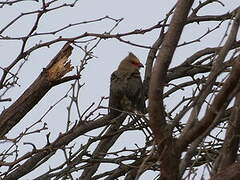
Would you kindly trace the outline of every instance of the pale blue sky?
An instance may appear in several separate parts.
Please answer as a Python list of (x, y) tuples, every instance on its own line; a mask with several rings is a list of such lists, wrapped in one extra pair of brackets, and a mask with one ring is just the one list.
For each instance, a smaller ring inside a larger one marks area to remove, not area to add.
[[(49, 14), (41, 20), (38, 32), (50, 31), (68, 24), (81, 21), (91, 20), (108, 15), (114, 18), (125, 18), (113, 33), (120, 33), (149, 27), (155, 24), (164, 17), (171, 7), (175, 4), (176, 0), (161, 1), (157, 0), (145, 1), (133, 0), (129, 1), (125, 0), (120, 1), (102, 0), (104, 1), (94, 0), (89, 0), (85, 1), (79, 1), (75, 7), (63, 9)], [(83, 88), (80, 94), (80, 103), (82, 111), (93, 102), (99, 101), (102, 96), (108, 96), (110, 75), (116, 68), (119, 62), (130, 52), (135, 53), (144, 64), (149, 50), (135, 47), (113, 40), (103, 40), (94, 53), (98, 58), (92, 60), (86, 67), (81, 82), (86, 84)], [(22, 86), (14, 88), (8, 93), (6, 97), (12, 97), (14, 101), (29, 85), (38, 76), (42, 69), (60, 49), (63, 43), (57, 45), (50, 48), (52, 49), (45, 48), (38, 50), (30, 55), (29, 59), (21, 71), (19, 83)], [(61, 85), (51, 90), (31, 112), (25, 116), (24, 120), (20, 123), (9, 133), (9, 137), (14, 137), (28, 125), (39, 119), (49, 107), (65, 94), (69, 86)], [(60, 132), (65, 130), (66, 116), (66, 106), (69, 100), (65, 100), (49, 113), (44, 120), (48, 125), (51, 135), (51, 140), (54, 140)], [(207, 47), (217, 46), (223, 34), (219, 29), (207, 39), (203, 39), (202, 43), (198, 43), (181, 48), (179, 48), (174, 56), (173, 64), (179, 64), (184, 61), (186, 57), (190, 56), (195, 50)], [(29, 2), (27, 3), (20, 3), (0, 10), (0, 17), (2, 17), (0, 24), (0, 28), (22, 12), (27, 12), (39, 7), (38, 3)], [(83, 25), (63, 32), (61, 35), (71, 37), (87, 32), (103, 33), (111, 28), (113, 24), (110, 20), (89, 25)], [(19, 43), (15, 41), (0, 41), (0, 51), (3, 52), (0, 66), (4, 67), (10, 63), (16, 56), (19, 51)], [(7, 31), (4, 35), (13, 36), (19, 36), (24, 35), (32, 24), (34, 16), (25, 18)], [(239, 0), (223, 0), (226, 6), (224, 7), (214, 4), (200, 12), (203, 14), (219, 14), (226, 12), (239, 5)], [(208, 27), (213, 28), (216, 24), (209, 24), (200, 27), (196, 24), (190, 28), (187, 26), (184, 31), (181, 42), (191, 40), (206, 32)], [(151, 46), (158, 35), (158, 30), (154, 30), (153, 32), (142, 35), (133, 36), (125, 38), (138, 44), (147, 45)], [(115, 146), (115, 148), (123, 147), (127, 145), (133, 147), (134, 143), (143, 144), (142, 136), (131, 133), (122, 136)], [(29, 136), (24, 139), (26, 141), (33, 141), (38, 140), (35, 144), (40, 148), (45, 142), (45, 138), (43, 134), (36, 137)], [(83, 54), (75, 49), (71, 57), (73, 65), (77, 66)], [(37, 169), (22, 179), (31, 178), (48, 168), (48, 166)], [(167, 99), (166, 104), (170, 106), (175, 103), (174, 97)], [(41, 39), (33, 39), (29, 45), (37, 43)], [(141, 177), (142, 180), (152, 177), (148, 174)], [(23, 153), (32, 147), (24, 147)], [(54, 158), (52, 161), (56, 162), (61, 159)], [(3, 103), (6, 107), (12, 103)], [(49, 39), (54, 37), (52, 36), (46, 38)], [(126, 135), (128, 142), (126, 144)]]

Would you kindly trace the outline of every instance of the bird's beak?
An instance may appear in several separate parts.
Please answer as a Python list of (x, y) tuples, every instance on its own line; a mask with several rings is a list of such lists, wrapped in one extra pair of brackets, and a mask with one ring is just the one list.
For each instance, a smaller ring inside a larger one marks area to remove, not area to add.
[(141, 63), (139, 63), (138, 66), (139, 68), (143, 68), (145, 66)]

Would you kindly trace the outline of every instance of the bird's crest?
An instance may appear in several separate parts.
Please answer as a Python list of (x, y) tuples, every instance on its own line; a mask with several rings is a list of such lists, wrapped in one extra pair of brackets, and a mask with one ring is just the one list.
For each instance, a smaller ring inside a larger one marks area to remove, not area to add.
[(138, 68), (144, 67), (143, 65), (137, 57), (131, 52), (130, 52), (127, 57), (124, 58), (120, 64), (118, 68), (118, 70), (130, 71), (134, 71), (140, 69)]
[(130, 62), (132, 62), (134, 64), (141, 64), (138, 58), (131, 52), (129, 52), (128, 58)]

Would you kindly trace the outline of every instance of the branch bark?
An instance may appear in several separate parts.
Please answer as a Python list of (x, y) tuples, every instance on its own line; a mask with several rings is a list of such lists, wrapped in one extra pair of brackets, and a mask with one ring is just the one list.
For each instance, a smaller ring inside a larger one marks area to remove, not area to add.
[(149, 105), (150, 125), (155, 137), (155, 140), (160, 143), (164, 137), (164, 130), (166, 126), (165, 114), (163, 102), (163, 93), (164, 85), (167, 79), (167, 72), (173, 56), (175, 50), (181, 35), (184, 26), (187, 19), (187, 16), (192, 5), (194, 1), (192, 0), (186, 0), (188, 1), (179, 0), (177, 4), (173, 17), (171, 21), (169, 29), (163, 41), (162, 46), (159, 51), (156, 60), (155, 64), (153, 68), (152, 76), (150, 81), (149, 96)]
[(239, 107), (240, 103), (240, 93), (238, 93), (236, 97), (235, 104), (235, 105), (232, 110), (232, 113), (230, 117), (227, 131), (223, 146), (219, 155), (216, 161), (215, 160), (215, 165), (213, 169), (214, 170), (212, 175), (213, 175), (222, 170), (223, 170), (229, 166), (234, 163), (237, 157), (237, 152), (239, 147), (240, 133), (239, 131), (240, 127), (240, 111)]
[(230, 94), (234, 91), (237, 86), (239, 82), (240, 76), (240, 58), (234, 65), (231, 73), (229, 77), (224, 83), (224, 84), (219, 92), (214, 99), (213, 102), (210, 107), (201, 121), (197, 122), (196, 123), (194, 127), (188, 128), (188, 131), (180, 136), (177, 142), (179, 147), (182, 149), (186, 148), (189, 144), (204, 132), (210, 125), (218, 114), (221, 108), (227, 100)]
[(235, 163), (221, 171), (213, 177), (212, 176), (211, 180), (221, 180), (225, 179), (232, 180), (238, 180), (240, 176), (240, 163), (238, 162), (239, 163)]
[(200, 107), (205, 100), (211, 90), (214, 83), (222, 68), (223, 62), (229, 51), (233, 45), (236, 41), (236, 37), (238, 32), (240, 21), (240, 9), (239, 9), (234, 21), (230, 34), (224, 46), (219, 52), (212, 70), (208, 77), (207, 81), (196, 103), (197, 110), (193, 108), (193, 110), (188, 121), (188, 125), (185, 127), (183, 132), (179, 138), (178, 143), (179, 148), (183, 150), (198, 137), (209, 127), (228, 98), (230, 93), (235, 89), (239, 81), (240, 69), (239, 65), (240, 55), (234, 65), (231, 73), (229, 77), (225, 82), (218, 95), (217, 94), (210, 107), (201, 121), (196, 121), (198, 113), (199, 113)]
[[(97, 146), (92, 154), (92, 158), (96, 158), (100, 159), (104, 158), (108, 151), (117, 140), (123, 132), (117, 134), (113, 136), (111, 135), (113, 134), (119, 129), (126, 117), (126, 115), (124, 114), (120, 116), (119, 119), (112, 124), (104, 135), (105, 136), (110, 136), (110, 137), (103, 139), (99, 142), (98, 146)], [(87, 162), (87, 168), (85, 168), (80, 178), (78, 179), (88, 180), (88, 179), (90, 180), (93, 176), (97, 170), (100, 165), (100, 163), (93, 163), (89, 162), (88, 164)]]
[[(7, 175), (4, 179), (7, 180), (17, 179), (22, 177), (37, 167), (39, 162), (45, 158), (52, 153), (53, 154), (60, 148), (64, 147), (66, 145), (76, 138), (85, 133), (97, 128), (104, 126), (108, 124), (110, 120), (109, 116), (105, 116), (97, 120), (91, 121), (86, 122), (80, 121), (77, 126), (74, 127), (66, 133), (65, 134), (61, 134), (55, 141), (48, 145), (48, 144), (38, 152), (35, 154), (21, 165), (22, 166), (17, 167), (14, 171)], [(114, 120), (118, 120), (117, 118)], [(120, 118), (122, 117), (117, 117)]]
[(72, 48), (68, 42), (52, 60), (48, 65), (41, 73), (38, 77), (14, 103), (8, 108), (4, 110), (0, 116), (0, 139), (7, 133), (32, 109), (46, 94), (53, 86), (55, 81), (57, 81), (63, 77), (64, 75), (72, 70), (71, 62), (68, 59), (72, 52)]
[(161, 175), (160, 179), (179, 179), (178, 168), (179, 161), (180, 157), (180, 152), (178, 152), (173, 139), (171, 130), (168, 126), (166, 122), (165, 115), (165, 111), (163, 101), (163, 95), (164, 85), (167, 81), (167, 72), (182, 32), (187, 20), (187, 17), (194, 0), (179, 0), (176, 6), (176, 8), (167, 33), (163, 41), (162, 46), (159, 51), (154, 66), (150, 82), (149, 95), (149, 108), (150, 126), (153, 132), (156, 143), (159, 147), (159, 159), (161, 162)]

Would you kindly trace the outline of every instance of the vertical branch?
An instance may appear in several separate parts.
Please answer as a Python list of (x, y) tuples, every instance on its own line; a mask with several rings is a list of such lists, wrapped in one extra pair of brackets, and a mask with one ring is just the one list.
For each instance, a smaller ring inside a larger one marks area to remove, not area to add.
[(173, 56), (175, 50), (181, 35), (184, 26), (186, 22), (187, 16), (192, 5), (194, 1), (192, 0), (179, 0), (176, 7), (173, 17), (171, 21), (169, 29), (164, 39), (156, 60), (153, 70), (152, 75), (150, 82), (149, 95), (149, 105), (150, 125), (151, 127), (157, 142), (159, 143), (164, 137), (164, 130), (166, 126), (165, 114), (163, 102), (163, 93), (164, 85), (166, 81), (167, 77), (167, 72)]
[[(113, 135), (120, 127), (125, 119), (126, 117), (126, 115), (122, 113), (121, 115), (117, 117), (115, 121), (109, 128), (105, 134), (103, 135), (107, 137), (107, 138), (101, 140), (97, 146), (92, 154), (92, 159), (96, 158), (97, 159), (103, 159), (109, 150), (117, 140), (120, 137), (121, 133), (120, 133)], [(87, 166), (84, 170), (80, 178), (81, 179), (91, 179), (91, 177), (95, 174), (97, 170), (100, 165), (100, 163), (93, 163), (89, 162), (86, 166)]]
[(151, 78), (152, 68), (155, 57), (159, 47), (160, 47), (161, 44), (163, 40), (164, 36), (164, 32), (161, 32), (158, 38), (154, 43), (151, 48), (148, 54), (147, 60), (146, 63), (145, 73), (144, 77), (143, 86), (145, 88), (144, 90), (144, 94), (148, 95), (147, 94), (149, 89), (149, 82)]
[(214, 174), (224, 169), (230, 165), (235, 162), (237, 155), (238, 148), (239, 144), (240, 133), (239, 128), (240, 130), (240, 93), (238, 93), (236, 97), (235, 104), (235, 105), (233, 108), (230, 118), (226, 135), (226, 138), (225, 136), (223, 147), (216, 161), (215, 168), (212, 169), (215, 170)]
[(159, 159), (161, 163), (160, 167), (161, 173), (160, 179), (179, 179), (179, 174), (178, 170), (180, 155), (181, 152), (176, 149), (171, 133), (171, 129), (167, 125), (165, 117), (165, 111), (163, 101), (163, 95), (164, 85), (167, 81), (167, 72), (177, 45), (182, 33), (184, 26), (186, 23), (187, 17), (194, 0), (179, 0), (177, 3), (176, 8), (167, 33), (163, 41), (162, 46), (159, 51), (154, 66), (150, 82), (149, 95), (149, 106), (150, 126), (154, 134), (156, 143), (159, 147)]
[(175, 8), (175, 5), (167, 14), (165, 19), (163, 21), (163, 26), (159, 35), (159, 36), (152, 46), (148, 54), (146, 63), (146, 67), (145, 71), (144, 80), (143, 84), (145, 89), (144, 88), (144, 93), (148, 96), (147, 94), (149, 90), (149, 82), (151, 78), (152, 68), (154, 60), (161, 44), (162, 44), (165, 34), (165, 28), (164, 28), (170, 16), (173, 12)]

